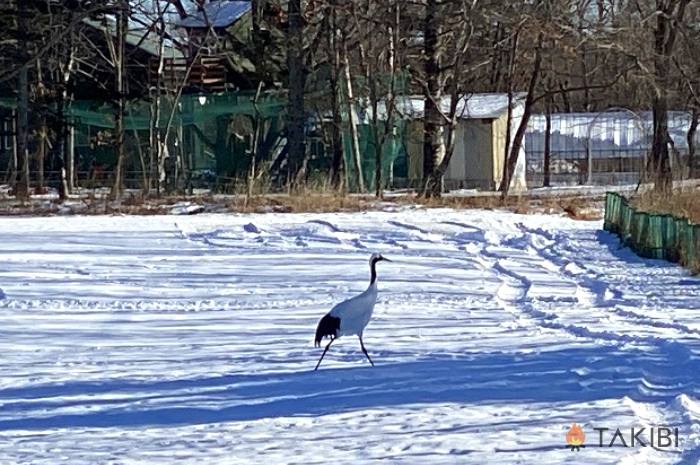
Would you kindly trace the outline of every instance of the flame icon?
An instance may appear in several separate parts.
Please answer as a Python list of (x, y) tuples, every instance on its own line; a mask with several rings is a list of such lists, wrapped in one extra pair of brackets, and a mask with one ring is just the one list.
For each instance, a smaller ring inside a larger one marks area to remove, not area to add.
[(566, 434), (566, 443), (570, 446), (572, 451), (575, 450), (579, 451), (581, 447), (585, 447), (584, 443), (585, 441), (585, 434), (581, 427), (578, 424), (574, 423)]

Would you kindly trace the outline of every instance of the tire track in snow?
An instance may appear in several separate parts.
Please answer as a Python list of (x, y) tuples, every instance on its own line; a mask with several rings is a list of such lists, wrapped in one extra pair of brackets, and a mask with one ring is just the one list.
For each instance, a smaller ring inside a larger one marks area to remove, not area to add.
[[(535, 308), (536, 302), (529, 300), (521, 303), (524, 310), (533, 316), (541, 318), (543, 326), (555, 329), (562, 329), (576, 336), (605, 340), (614, 344), (624, 350), (626, 344), (650, 346), (662, 352), (670, 351), (667, 359), (669, 363), (665, 370), (645, 370), (644, 377), (640, 379), (640, 390), (647, 395), (665, 397), (669, 394), (674, 395), (679, 389), (698, 390), (698, 381), (691, 375), (699, 369), (697, 359), (688, 348), (663, 336), (643, 336), (631, 334), (620, 334), (614, 331), (602, 331), (583, 326), (557, 322), (558, 315)], [(556, 254), (554, 248), (561, 240), (554, 234), (535, 229), (529, 229), (520, 223), (519, 228), (526, 234), (538, 234), (551, 243), (541, 242), (542, 247), (531, 247), (540, 257), (551, 262), (553, 271), (558, 270), (566, 277), (577, 282), (581, 289), (584, 297), (582, 302), (590, 308), (595, 308), (615, 314), (653, 328), (672, 329), (686, 336), (697, 336), (700, 332), (681, 323), (661, 321), (641, 315), (636, 312), (622, 308), (622, 303), (631, 303), (624, 299), (622, 292), (603, 280), (600, 274), (591, 275), (585, 264), (581, 261), (567, 259)], [(661, 409), (661, 417), (656, 419), (647, 418), (637, 410), (635, 412), (641, 424), (655, 424), (678, 425), (682, 431), (682, 436), (686, 442), (681, 451), (677, 451), (681, 456), (679, 464), (697, 464), (700, 457), (700, 415), (693, 416), (692, 403), (686, 394), (675, 395), (666, 408)], [(638, 462), (644, 459), (644, 451), (636, 454)], [(510, 272), (509, 275), (517, 278), (516, 273)], [(528, 241), (533, 244), (537, 241)]]
[[(590, 309), (614, 309), (618, 299), (621, 303), (621, 292), (611, 289), (605, 282), (592, 277), (571, 272), (568, 268), (572, 264), (580, 269), (584, 269), (581, 263), (575, 263), (554, 255), (553, 252), (547, 253), (534, 245), (538, 243), (548, 247), (542, 240), (556, 242), (556, 238), (551, 235), (541, 234), (539, 230), (532, 230), (519, 223), (518, 228), (522, 231), (522, 235), (509, 238), (504, 242), (511, 246), (516, 244), (518, 250), (524, 249), (532, 251), (537, 257), (545, 261), (545, 267), (552, 271), (558, 271), (578, 289), (577, 294), (570, 299), (551, 299), (547, 302), (530, 296), (533, 282), (527, 275), (517, 271), (507, 263), (512, 262), (527, 269), (533, 266), (532, 261), (520, 259), (516, 256), (508, 259), (501, 259), (500, 255), (491, 253), (486, 249), (482, 250), (482, 256), (496, 260), (491, 269), (499, 275), (504, 283), (499, 292), (498, 298), (504, 301), (510, 310), (519, 309), (537, 321), (544, 328), (564, 331), (576, 337), (597, 340), (602, 340), (619, 345), (632, 343), (657, 346), (665, 343), (669, 340), (662, 336), (623, 334), (608, 330), (597, 330), (588, 326), (562, 322), (557, 312), (545, 310), (567, 301), (585, 304)], [(661, 324), (654, 327), (675, 329), (683, 331), (691, 329), (683, 325), (669, 323)], [(541, 239), (532, 240), (530, 234), (540, 235)], [(649, 319), (639, 319), (641, 323), (650, 324)], [(697, 334), (694, 330), (685, 334)], [(552, 265), (546, 267), (547, 262)]]
[[(631, 318), (638, 324), (653, 328), (664, 329), (673, 329), (682, 335), (691, 337), (700, 335), (700, 330), (694, 329), (681, 323), (663, 321), (645, 316), (633, 311), (621, 308), (630, 305), (629, 299), (624, 298), (622, 292), (606, 282), (600, 274), (590, 272), (582, 261), (568, 259), (556, 254), (553, 249), (560, 241), (556, 234), (538, 229), (528, 228), (521, 223), (517, 226), (526, 234), (538, 235), (552, 243), (539, 248), (533, 247), (540, 257), (552, 263), (554, 268), (571, 280), (576, 282), (581, 290), (580, 295), (582, 302), (601, 310), (605, 309), (624, 318)], [(656, 338), (653, 340), (665, 340), (665, 338)], [(638, 302), (639, 306), (643, 305), (644, 301)]]
[(649, 326), (664, 329), (673, 329), (688, 335), (695, 335), (700, 336), (700, 330), (688, 327), (688, 326), (681, 323), (661, 321), (657, 319), (647, 317), (631, 310), (625, 309), (618, 305), (617, 305), (611, 310), (620, 316), (634, 319)]

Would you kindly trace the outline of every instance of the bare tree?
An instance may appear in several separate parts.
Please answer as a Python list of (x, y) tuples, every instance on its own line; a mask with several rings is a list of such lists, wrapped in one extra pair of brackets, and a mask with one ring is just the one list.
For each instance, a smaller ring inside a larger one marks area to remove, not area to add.
[(467, 89), (474, 81), (480, 68), (486, 69), (490, 61), (478, 55), (469, 56), (476, 23), (481, 21), (478, 1), (454, 0), (450, 2), (441, 2), (437, 0), (426, 0), (423, 22), (424, 59), (423, 74), (414, 74), (414, 78), (423, 89), (424, 113), (423, 170), (424, 181), (423, 194), (428, 197), (441, 196), (443, 176), (446, 172), (454, 152), (456, 129), (459, 120), (467, 107), (468, 94)]
[[(117, 8), (116, 33), (116, 39), (114, 45), (110, 46), (114, 65), (115, 87), (115, 148), (117, 159), (114, 175), (114, 180), (111, 195), (116, 198), (120, 197), (122, 192), (123, 186), (124, 166), (126, 161), (125, 144), (125, 121), (126, 99), (126, 39), (128, 32), (129, 10), (129, 5), (128, 0), (120, 0)], [(109, 43), (113, 44), (110, 38)]]
[(659, 190), (669, 190), (672, 186), (672, 177), (668, 144), (670, 139), (668, 131), (668, 89), (671, 85), (670, 72), (675, 45), (680, 26), (683, 22), (686, 9), (691, 0), (656, 0), (656, 26), (653, 31), (654, 43), (654, 58), (653, 62), (654, 78), (654, 95), (652, 100), (653, 122), (653, 137), (651, 161), (655, 175), (655, 187)]
[(306, 151), (305, 134), (305, 108), (304, 101), (305, 77), (304, 54), (302, 4), (302, 0), (288, 0), (288, 68), (289, 102), (287, 132), (288, 138), (288, 182), (292, 184), (299, 183), (305, 176)]
[(426, 0), (425, 6), (424, 29), (423, 33), (425, 62), (424, 67), (425, 76), (424, 95), (424, 109), (423, 174), (426, 179), (424, 194), (429, 195), (439, 195), (442, 189), (442, 178), (436, 179), (436, 171), (437, 167), (444, 156), (444, 129), (440, 110), (443, 94), (443, 77), (441, 67), (443, 51), (443, 28), (439, 0)]
[(19, 1), (17, 5), (18, 57), (20, 62), (19, 76), (17, 82), (17, 122), (16, 126), (17, 132), (17, 151), (21, 165), (20, 180), (16, 187), (16, 195), (21, 198), (29, 197), (29, 173), (30, 169), (29, 150), (28, 146), (29, 142), (29, 47), (30, 43), (28, 39), (30, 11), (26, 2)]
[(330, 0), (325, 14), (326, 24), (326, 33), (327, 40), (326, 45), (330, 70), (328, 75), (331, 95), (330, 102), (332, 119), (331, 136), (331, 148), (332, 152), (331, 171), (330, 175), (332, 184), (336, 190), (342, 190), (346, 171), (344, 160), (344, 153), (342, 137), (342, 120), (341, 97), (341, 46), (338, 39), (339, 34), (338, 25), (337, 0)]
[[(537, 88), (541, 75), (543, 37), (543, 33), (540, 32), (537, 38), (534, 53), (534, 58), (526, 95), (524, 105), (523, 115), (514, 135), (512, 141), (509, 141), (509, 152), (504, 164), (504, 169), (500, 189), (505, 197), (508, 193), (515, 170), (516, 165), (520, 156), (521, 149), (528, 123), (533, 111), (533, 107), (535, 102)], [(509, 110), (512, 106), (512, 91), (509, 94)], [(510, 128), (511, 122), (509, 117), (508, 125)]]
[(357, 187), (360, 192), (365, 192), (365, 185), (362, 164), (362, 155), (360, 151), (359, 132), (358, 134), (359, 118), (357, 112), (357, 106), (350, 64), (348, 41), (348, 36), (346, 32), (342, 37), (342, 47), (343, 67), (346, 95), (346, 105), (349, 118), (350, 142), (353, 160), (357, 178)]
[(401, 4), (394, 0), (381, 4), (368, 0), (359, 6), (364, 13), (360, 15), (357, 8), (352, 9), (353, 17), (358, 35), (359, 66), (364, 80), (363, 93), (369, 104), (370, 118), (369, 136), (374, 149), (375, 169), (374, 179), (375, 195), (381, 198), (383, 187), (383, 154), (388, 140), (393, 136), (395, 121), (395, 103), (398, 90), (398, 76), (397, 63), (401, 21)]

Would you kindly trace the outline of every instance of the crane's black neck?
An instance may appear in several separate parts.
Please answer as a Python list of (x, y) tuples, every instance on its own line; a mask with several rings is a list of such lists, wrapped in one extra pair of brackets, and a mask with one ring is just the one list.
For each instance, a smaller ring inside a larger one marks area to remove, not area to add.
[(371, 270), (371, 275), (370, 286), (375, 283), (377, 278), (376, 269), (376, 264), (378, 260), (374, 259), (371, 262), (370, 266)]

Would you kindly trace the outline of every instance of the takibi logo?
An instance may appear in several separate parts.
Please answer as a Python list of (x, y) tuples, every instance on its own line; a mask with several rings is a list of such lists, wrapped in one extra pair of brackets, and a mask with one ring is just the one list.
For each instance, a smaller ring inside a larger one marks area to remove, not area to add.
[(566, 434), (566, 442), (573, 452), (574, 450), (579, 451), (581, 447), (585, 447), (584, 443), (585, 441), (585, 434), (582, 429), (578, 424), (574, 423)]
[[(657, 449), (661, 449), (675, 447), (679, 447), (679, 428), (675, 428), (659, 426), (660, 427), (634, 427), (624, 431), (619, 428), (593, 427), (592, 429), (598, 433), (598, 442), (597, 447), (652, 447)], [(578, 451), (585, 446), (586, 436), (581, 426), (574, 422), (566, 434), (566, 440), (567, 446), (573, 451)]]

